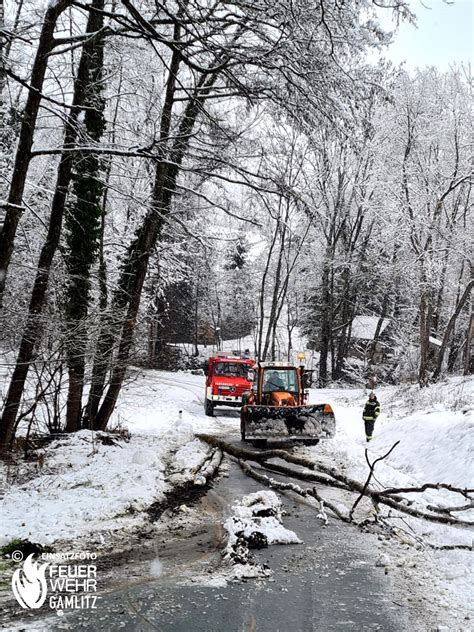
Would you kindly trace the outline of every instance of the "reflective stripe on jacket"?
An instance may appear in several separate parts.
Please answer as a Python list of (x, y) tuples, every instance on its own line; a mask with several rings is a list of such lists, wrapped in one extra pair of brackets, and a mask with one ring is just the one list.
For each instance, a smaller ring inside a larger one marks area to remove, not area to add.
[(380, 413), (380, 405), (378, 401), (369, 401), (365, 405), (362, 416), (364, 421), (370, 421), (376, 419)]

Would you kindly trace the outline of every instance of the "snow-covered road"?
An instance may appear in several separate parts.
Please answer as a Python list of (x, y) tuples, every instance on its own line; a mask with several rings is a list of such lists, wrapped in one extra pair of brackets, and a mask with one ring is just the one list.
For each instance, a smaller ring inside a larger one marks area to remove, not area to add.
[[(417, 624), (421, 601), (412, 590), (409, 602), (391, 575), (387, 576), (383, 567), (375, 566), (378, 554), (376, 537), (363, 534), (350, 526), (351, 536), (347, 537), (347, 527), (335, 522), (328, 527), (316, 520), (313, 507), (282, 496), (285, 526), (297, 533), (304, 543), (268, 547), (255, 553), (261, 565), (266, 565), (271, 573), (267, 579), (227, 582), (220, 553), (214, 550), (214, 535), (210, 532), (211, 524), (207, 522), (207, 503), (201, 503), (199, 509), (203, 515), (205, 528), (193, 529), (180, 513), (173, 518), (180, 523), (180, 530), (170, 532), (165, 542), (158, 539), (151, 558), (135, 565), (133, 572), (144, 579), (124, 583), (124, 574), (131, 572), (130, 565), (125, 566), (116, 585), (103, 596), (98, 613), (70, 612), (61, 619), (50, 617), (44, 621), (45, 628), (35, 628), (49, 632), (65, 629), (96, 631), (99, 622), (102, 630), (146, 631), (156, 629), (166, 632), (237, 632), (253, 630), (264, 632), (290, 631), (301, 632), (328, 632), (348, 630), (382, 630), (386, 632), (416, 631), (424, 629)], [(230, 465), (229, 476), (221, 478), (209, 494), (209, 501), (227, 509), (244, 495), (261, 490), (260, 485), (243, 474), (236, 463)], [(162, 563), (162, 573), (159, 578), (150, 577), (150, 568), (156, 555)], [(194, 546), (194, 556), (188, 551), (190, 541)]]

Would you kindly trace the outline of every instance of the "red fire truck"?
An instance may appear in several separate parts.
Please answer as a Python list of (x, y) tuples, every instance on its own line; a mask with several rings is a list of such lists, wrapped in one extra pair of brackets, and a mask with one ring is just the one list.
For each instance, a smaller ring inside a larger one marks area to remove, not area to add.
[(256, 362), (248, 357), (242, 357), (221, 355), (217, 355), (209, 358), (205, 365), (206, 381), (204, 407), (206, 416), (213, 416), (215, 406), (227, 406), (240, 407), (242, 404), (242, 394), (251, 388), (251, 379), (250, 371)]

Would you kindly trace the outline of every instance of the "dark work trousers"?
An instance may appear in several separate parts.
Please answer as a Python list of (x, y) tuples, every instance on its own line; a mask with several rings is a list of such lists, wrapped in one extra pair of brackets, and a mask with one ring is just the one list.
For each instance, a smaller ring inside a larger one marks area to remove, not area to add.
[(370, 420), (366, 420), (364, 421), (365, 425), (365, 431), (367, 440), (369, 440), (372, 438), (374, 429), (375, 421), (374, 419)]

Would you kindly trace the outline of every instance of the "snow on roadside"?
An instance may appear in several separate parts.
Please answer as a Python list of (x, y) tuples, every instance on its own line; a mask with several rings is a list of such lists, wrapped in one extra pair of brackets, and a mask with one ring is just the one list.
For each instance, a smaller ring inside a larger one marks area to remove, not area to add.
[(19, 463), (15, 470), (15, 481), (11, 482), (13, 474), (0, 462), (0, 546), (15, 538), (23, 538), (46, 545), (70, 542), (82, 537), (100, 544), (112, 540), (112, 535), (138, 527), (145, 521), (143, 510), (155, 501), (163, 499), (165, 492), (173, 486), (192, 476), (208, 452), (208, 447), (194, 439), (194, 431), (209, 431), (213, 420), (206, 419), (202, 413), (203, 377), (185, 373), (176, 374), (132, 368), (127, 382), (120, 397), (110, 425), (130, 430), (130, 443), (114, 439), (118, 445), (106, 446), (94, 439), (94, 433), (84, 430), (51, 443), (38, 463)]
[[(104, 542), (117, 530), (124, 531), (136, 528), (145, 521), (143, 510), (156, 500), (161, 500), (170, 486), (166, 477), (166, 471), (175, 454), (184, 473), (191, 478), (193, 467), (203, 460), (208, 449), (200, 442), (195, 441), (192, 429), (187, 423), (175, 423), (174, 430), (151, 436), (133, 435), (128, 443), (118, 436), (95, 433), (85, 430), (54, 440), (46, 449), (41, 464), (22, 464), (16, 482), (5, 486), (1, 506), (0, 546), (18, 537), (45, 545), (72, 542), (85, 535), (91, 541)], [(115, 445), (104, 445), (100, 439), (105, 436), (113, 439)]]
[(322, 443), (312, 452), (330, 457), (338, 455), (347, 472), (355, 478), (365, 478), (369, 472), (365, 458), (365, 448), (369, 450), (369, 458), (374, 459), (386, 453), (396, 441), (400, 442), (387, 459), (377, 465), (377, 476), (385, 486), (431, 482), (443, 482), (462, 487), (473, 487), (474, 470), (474, 378), (453, 378), (442, 383), (423, 389), (414, 386), (378, 388), (377, 392), (382, 412), (375, 425), (374, 438), (368, 445), (365, 438), (362, 410), (368, 394), (365, 389), (337, 389), (311, 390), (310, 402), (329, 402), (333, 407), (336, 418), (336, 436), (333, 440)]
[(118, 404), (112, 416), (111, 425), (117, 424), (126, 426), (133, 433), (145, 433), (149, 435), (161, 434), (166, 431), (174, 432), (176, 421), (180, 419), (193, 427), (195, 431), (199, 430), (203, 431), (207, 429), (203, 411), (204, 375), (197, 376), (184, 372), (169, 373), (165, 371), (147, 370), (132, 368), (130, 372), (130, 381), (122, 390), (118, 400)]
[(430, 413), (413, 414), (383, 426), (371, 446), (371, 451), (382, 454), (386, 453), (396, 441), (400, 440), (400, 443), (387, 459), (387, 463), (395, 469), (402, 471), (420, 482), (445, 482), (459, 487), (472, 486), (474, 475), (474, 411), (459, 411), (455, 412), (443, 411)]
[[(474, 378), (452, 378), (443, 382), (424, 389), (414, 386), (378, 388), (377, 393), (383, 411), (375, 425), (374, 440), (366, 444), (361, 414), (368, 393), (362, 389), (329, 389), (313, 392), (312, 401), (326, 401), (332, 404), (335, 412), (337, 430), (335, 438), (311, 449), (312, 456), (343, 468), (349, 476), (364, 482), (369, 472), (365, 457), (366, 448), (371, 461), (387, 453), (398, 440), (398, 445), (387, 458), (376, 465), (375, 475), (378, 482), (385, 487), (415, 487), (425, 483), (446, 483), (462, 488), (474, 488)], [(432, 523), (404, 515), (397, 518), (396, 513), (391, 521), (397, 528), (401, 538), (410, 547), (397, 553), (397, 566), (406, 567), (421, 585), (435, 586), (439, 596), (439, 604), (458, 612), (466, 607), (472, 609), (472, 578), (473, 574), (472, 551), (460, 550), (432, 550), (427, 543), (437, 546), (456, 545), (473, 546), (472, 529)], [(461, 496), (444, 490), (428, 490), (421, 495), (406, 495), (425, 511), (428, 505), (449, 506), (465, 504)], [(456, 513), (459, 518), (474, 521), (473, 509)]]

